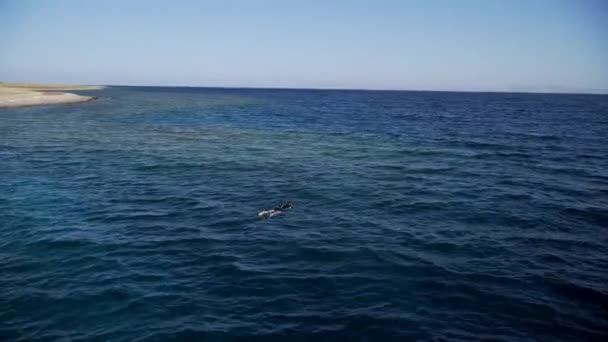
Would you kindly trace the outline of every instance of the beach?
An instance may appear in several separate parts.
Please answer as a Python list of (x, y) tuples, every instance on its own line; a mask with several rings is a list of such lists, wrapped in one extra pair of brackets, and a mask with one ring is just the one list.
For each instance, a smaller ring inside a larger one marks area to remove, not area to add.
[(26, 83), (0, 82), (0, 108), (28, 106), (73, 103), (90, 101), (96, 98), (93, 96), (86, 96), (63, 92), (63, 91), (86, 90), (95, 90), (104, 88), (99, 86), (60, 85)]

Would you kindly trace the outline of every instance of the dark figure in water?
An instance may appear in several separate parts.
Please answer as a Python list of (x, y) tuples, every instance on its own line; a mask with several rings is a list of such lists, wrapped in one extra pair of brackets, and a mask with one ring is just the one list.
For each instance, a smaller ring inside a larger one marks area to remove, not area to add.
[(279, 207), (276, 207), (272, 210), (283, 211), (284, 211), (292, 208), (293, 206), (292, 201), (289, 201)]
[(278, 207), (276, 207), (270, 210), (265, 210), (258, 212), (258, 216), (266, 218), (269, 218), (278, 215), (287, 210), (293, 208), (293, 204), (292, 201), (289, 201), (284, 204)]

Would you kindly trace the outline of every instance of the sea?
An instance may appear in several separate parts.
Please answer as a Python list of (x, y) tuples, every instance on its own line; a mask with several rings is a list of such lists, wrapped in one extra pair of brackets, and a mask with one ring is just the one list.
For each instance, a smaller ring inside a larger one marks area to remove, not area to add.
[[(603, 341), (608, 340), (608, 96), (553, 94), (157, 87), (116, 87), (75, 93), (98, 96), (96, 101), (76, 104), (0, 109), (0, 341)], [(257, 212), (276, 207), (289, 200), (294, 207), (266, 220)]]

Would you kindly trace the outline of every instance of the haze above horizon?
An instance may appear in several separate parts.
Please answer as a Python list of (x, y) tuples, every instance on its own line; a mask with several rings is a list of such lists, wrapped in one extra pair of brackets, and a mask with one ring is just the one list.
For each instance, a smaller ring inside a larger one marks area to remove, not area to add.
[(71, 0), (10, 1), (0, 0), (0, 30), (3, 40), (0, 56), (0, 80), (11, 81), (89, 84), (302, 88), (547, 92), (575, 92), (608, 93), (608, 2), (600, 0), (534, 0), (528, 1), (468, 0), (456, 2), (447, 0), (417, 1), (310, 1), (304, 2), (270, 1), (119, 1), (82, 2)]

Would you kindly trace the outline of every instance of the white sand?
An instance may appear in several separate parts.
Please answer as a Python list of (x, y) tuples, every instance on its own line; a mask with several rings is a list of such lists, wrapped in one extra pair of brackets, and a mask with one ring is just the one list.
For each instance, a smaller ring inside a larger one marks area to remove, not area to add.
[(0, 83), (0, 108), (14, 107), (55, 104), (67, 103), (86, 102), (96, 98), (92, 96), (83, 96), (70, 93), (39, 91), (34, 90), (82, 90), (99, 89), (99, 87), (77, 86), (66, 86), (65, 88), (60, 86), (48, 86), (40, 85), (32, 86), (16, 84)]

